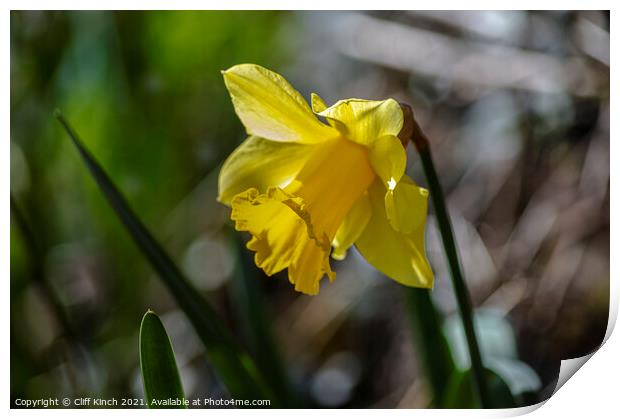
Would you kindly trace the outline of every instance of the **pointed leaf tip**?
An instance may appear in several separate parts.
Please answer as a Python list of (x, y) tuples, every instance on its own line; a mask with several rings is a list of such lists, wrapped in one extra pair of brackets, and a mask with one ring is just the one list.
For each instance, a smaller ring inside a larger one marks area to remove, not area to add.
[(139, 346), (140, 352), (140, 362), (145, 396), (149, 408), (169, 408), (173, 407), (180, 408), (186, 407), (184, 403), (172, 405), (165, 401), (172, 400), (184, 400), (184, 393), (176, 363), (174, 352), (171, 343), (164, 326), (159, 317), (153, 311), (148, 310), (143, 317), (140, 328)]

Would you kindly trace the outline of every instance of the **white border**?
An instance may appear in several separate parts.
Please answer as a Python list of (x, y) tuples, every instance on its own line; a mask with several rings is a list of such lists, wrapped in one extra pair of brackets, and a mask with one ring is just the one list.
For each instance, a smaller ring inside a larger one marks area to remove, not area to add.
[[(550, 400), (539, 408), (533, 407), (510, 410), (490, 410), (484, 411), (398, 410), (379, 411), (373, 410), (356, 410), (350, 413), (362, 418), (377, 414), (410, 419), (414, 415), (418, 417), (446, 417), (475, 418), (516, 416), (530, 412), (531, 416), (539, 418), (571, 417), (608, 417), (618, 410), (618, 388), (615, 382), (619, 372), (620, 339), (611, 333), (618, 315), (618, 259), (611, 257), (611, 283), (610, 319), (606, 343)], [(83, 2), (74, 0), (57, 1), (52, 3), (44, 1), (11, 1), (4, 3), (8, 6), (3, 21), (2, 57), (10, 58), (10, 19), (9, 10), (46, 9), (111, 9), (126, 10), (150, 8), (157, 9), (297, 9), (307, 10), (314, 9), (334, 10), (339, 9), (365, 10), (375, 8), (379, 5), (386, 9), (408, 9), (412, 7), (439, 9), (462, 9), (464, 5), (480, 9), (612, 9), (612, 1), (591, 1), (587, 2), (567, 1), (544, 2), (538, 1), (503, 2), (501, 6), (493, 1), (470, 1), (466, 3), (436, 0), (431, 3), (422, 3), (384, 0), (379, 3), (375, 1), (337, 2), (333, 0), (316, 0), (312, 2), (273, 0), (254, 2), (231, 0), (224, 2), (213, 2), (178, 0), (174, 2), (158, 0), (143, 2), (128, 0), (116, 0)], [(0, 194), (8, 201), (10, 186), (10, 154), (9, 150), (10, 126), (10, 68), (5, 59), (2, 69), (4, 73), (3, 118), (6, 136), (0, 156), (1, 177), (0, 182)], [(3, 221), (0, 227), (4, 239), (0, 254), (0, 266), (2, 270), (2, 294), (9, 299), (10, 267), (9, 249), (10, 237), (10, 208), (6, 204), (0, 209)], [(162, 417), (168, 418), (172, 415), (207, 414), (202, 410), (180, 411), (112, 410), (88, 410), (88, 416), (102, 417), (110, 415), (149, 417)], [(5, 409), (10, 405), (10, 352), (9, 345), (5, 343), (2, 347), (2, 371), (6, 373), (0, 389)], [(257, 419), (288, 418), (291, 413), (301, 417), (313, 417), (318, 411), (308, 410), (291, 412), (265, 409), (250, 412)], [(51, 417), (83, 416), (85, 412), (61, 410), (46, 410), (44, 414)], [(209, 416), (217, 419), (247, 413), (237, 410), (210, 410)], [(2, 336), (9, 336), (9, 304), (5, 304), (3, 309)], [(617, 171), (617, 147), (612, 140), (611, 145), (611, 178)], [(611, 222), (611, 251), (613, 256), (617, 246), (618, 228), (616, 223)], [(18, 416), (38, 416), (43, 412), (35, 410), (12, 410), (10, 414)], [(611, 214), (617, 207), (617, 187), (611, 181)], [(611, 30), (611, 62), (614, 62), (616, 44), (613, 39), (616, 32)], [(343, 414), (339, 411), (321, 410), (320, 415), (334, 416)], [(618, 121), (618, 113), (612, 106), (610, 121)], [(617, 94), (617, 83), (612, 75), (611, 91)]]

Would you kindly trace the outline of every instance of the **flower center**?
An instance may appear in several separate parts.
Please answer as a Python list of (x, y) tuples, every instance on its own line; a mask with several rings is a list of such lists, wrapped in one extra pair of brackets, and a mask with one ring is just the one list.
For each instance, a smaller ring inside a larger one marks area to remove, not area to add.
[(284, 188), (285, 191), (300, 197), (306, 202), (306, 210), (311, 214), (315, 230), (322, 231), (332, 240), (338, 228), (353, 205), (368, 188), (376, 176), (369, 162), (367, 148), (343, 138), (339, 138), (327, 142), (315, 148), (313, 154), (300, 172), (292, 182)]
[(247, 247), (256, 252), (254, 260), (269, 276), (288, 267), (290, 281), (295, 284), (297, 290), (310, 294), (317, 294), (320, 278), (326, 273), (332, 280), (335, 276), (329, 265), (330, 246), (336, 232), (351, 208), (373, 182), (375, 175), (369, 161), (367, 148), (342, 138), (338, 138), (316, 145), (312, 150), (312, 154), (296, 178), (283, 188), (271, 187), (262, 195), (254, 187), (236, 196), (231, 203), (233, 211), (230, 217), (236, 221), (236, 229), (250, 232), (253, 237)]

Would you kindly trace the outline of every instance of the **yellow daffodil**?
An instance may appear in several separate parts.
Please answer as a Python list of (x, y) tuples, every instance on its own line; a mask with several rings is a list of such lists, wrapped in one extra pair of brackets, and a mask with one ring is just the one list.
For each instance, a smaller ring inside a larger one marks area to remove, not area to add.
[[(433, 283), (433, 274), (425, 256), (424, 236), (428, 191), (418, 186), (405, 174), (406, 152), (398, 136), (403, 126), (403, 111), (394, 99), (375, 101), (356, 99), (340, 100), (329, 108), (318, 95), (312, 94), (311, 109), (302, 96), (281, 76), (257, 65), (241, 64), (224, 71), (223, 76), (235, 109), (249, 136), (225, 161), (219, 176), (219, 201), (232, 207), (231, 217), (238, 231), (247, 231), (253, 236), (246, 246), (255, 253), (255, 263), (269, 276), (288, 268), (288, 278), (298, 292), (317, 295), (321, 278), (325, 275), (334, 281), (335, 275), (330, 266), (329, 255), (338, 260), (343, 259), (349, 247), (355, 245), (368, 262), (389, 277), (407, 286), (431, 288)], [(323, 123), (318, 115), (330, 124)]]

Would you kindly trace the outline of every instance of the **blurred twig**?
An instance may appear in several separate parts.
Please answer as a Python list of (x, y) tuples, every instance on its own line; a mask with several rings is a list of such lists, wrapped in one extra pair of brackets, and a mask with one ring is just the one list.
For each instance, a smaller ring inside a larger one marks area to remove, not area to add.
[(348, 13), (339, 22), (333, 37), (338, 48), (346, 55), (364, 61), (368, 61), (407, 72), (424, 74), (436, 78), (459, 82), (474, 86), (522, 89), (537, 92), (557, 93), (568, 91), (577, 96), (601, 96), (605, 91), (598, 86), (605, 80), (600, 80), (600, 75), (586, 62), (577, 56), (562, 58), (543, 53), (507, 46), (496, 45), (480, 42), (462, 40), (431, 31), (371, 17), (360, 13)]

